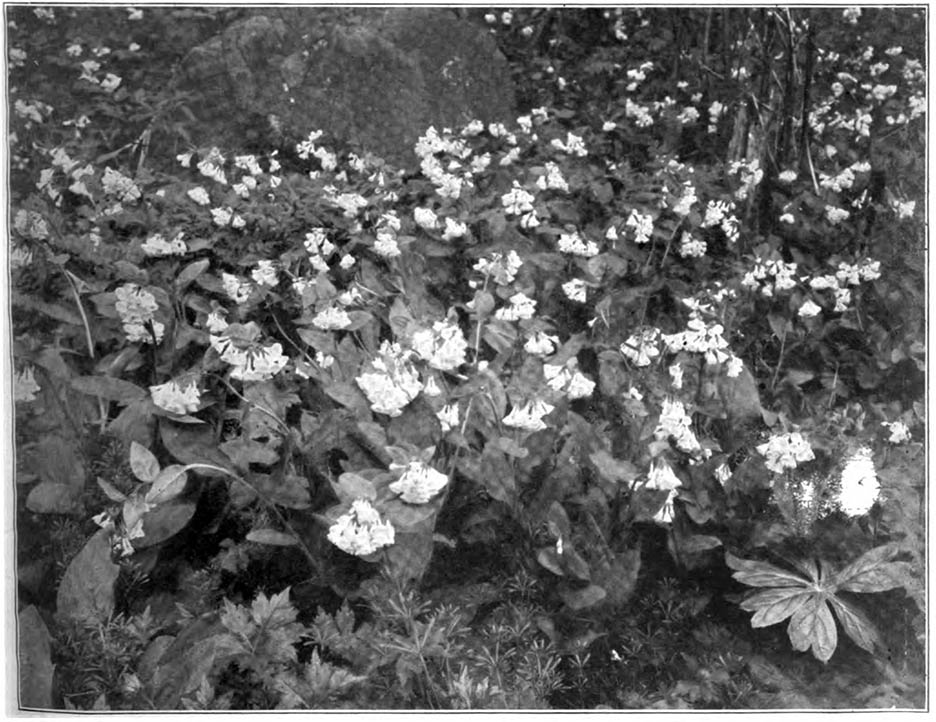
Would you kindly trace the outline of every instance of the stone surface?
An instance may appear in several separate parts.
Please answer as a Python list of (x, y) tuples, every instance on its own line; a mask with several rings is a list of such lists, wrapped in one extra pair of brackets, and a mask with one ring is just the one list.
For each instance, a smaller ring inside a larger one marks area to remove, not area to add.
[(297, 140), (318, 129), (400, 165), (414, 164), (413, 144), (429, 125), (459, 127), (473, 119), (510, 122), (515, 118), (514, 97), (508, 65), (485, 29), (458, 17), (453, 10), (422, 8), (361, 9), (363, 8), (259, 8), (192, 50), (175, 82), (177, 88), (192, 93), (184, 126), (195, 145), (209, 143), (230, 148), (241, 147), (265, 134), (282, 134), (288, 140)]

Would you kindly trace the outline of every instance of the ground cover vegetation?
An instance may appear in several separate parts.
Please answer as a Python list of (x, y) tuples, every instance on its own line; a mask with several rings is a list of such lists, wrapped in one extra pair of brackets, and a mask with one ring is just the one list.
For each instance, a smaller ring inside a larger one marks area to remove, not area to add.
[(183, 108), (199, 99), (172, 92), (171, 78), (187, 50), (237, 16), (237, 9), (8, 6), (12, 346), (15, 370), (16, 513), (20, 702), (27, 707), (91, 710), (916, 707), (924, 705), (924, 256), (925, 8), (464, 9), (457, 12), (492, 31), (517, 73), (518, 118), (424, 130), (409, 168), (396, 169), (320, 127), (297, 139), (277, 136), (262, 117), (241, 148), (190, 147)]

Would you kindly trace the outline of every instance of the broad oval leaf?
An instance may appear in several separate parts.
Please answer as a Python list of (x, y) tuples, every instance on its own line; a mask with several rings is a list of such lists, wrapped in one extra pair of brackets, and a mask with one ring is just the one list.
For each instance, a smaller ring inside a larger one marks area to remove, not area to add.
[(273, 529), (265, 528), (251, 530), (246, 536), (246, 540), (251, 542), (275, 546), (295, 546), (298, 542), (294, 536)]
[(381, 510), (386, 518), (396, 529), (413, 527), (438, 512), (439, 504), (433, 502), (441, 500), (442, 496), (438, 496), (428, 504), (408, 504), (394, 499), (386, 502), (381, 506)]
[(770, 587), (784, 587), (805, 586), (809, 583), (806, 579), (768, 563), (741, 559), (726, 551), (726, 564), (736, 572), (732, 576), (738, 581), (749, 586)]
[(112, 501), (122, 503), (127, 500), (127, 496), (121, 492), (115, 487), (101, 477), (97, 477), (97, 483), (107, 497)]
[(130, 463), (131, 469), (136, 477), (142, 482), (147, 483), (155, 481), (160, 472), (160, 465), (154, 454), (144, 446), (134, 441), (135, 442), (131, 442), (130, 457)]
[(537, 553), (537, 560), (539, 564), (557, 576), (564, 576), (564, 572), (562, 568), (559, 556), (553, 546), (548, 546), (540, 549)]
[(589, 458), (595, 466), (600, 475), (609, 481), (617, 483), (632, 483), (637, 477), (639, 472), (635, 465), (628, 461), (615, 459), (611, 454), (604, 450), (600, 450), (591, 454)]
[(823, 662), (827, 662), (831, 657), (837, 645), (837, 632), (834, 619), (823, 595), (815, 594), (811, 599), (797, 609), (791, 617), (788, 629), (788, 634), (794, 649), (801, 651), (811, 650), (814, 657)]
[(562, 600), (570, 609), (575, 610), (585, 609), (594, 605), (603, 600), (606, 595), (605, 589), (595, 584), (591, 584), (586, 587), (579, 589), (567, 589), (559, 591), (559, 595)]
[(47, 627), (35, 606), (31, 605), (17, 613), (19, 643), (18, 647), (20, 704), (27, 708), (49, 709), (53, 707), (52, 692), (54, 666), (51, 659), (51, 638)]
[(688, 536), (680, 537), (678, 541), (679, 545), (679, 550), (684, 553), (691, 554), (699, 553), (717, 548), (722, 545), (721, 540), (715, 536), (694, 534)]
[(146, 548), (160, 543), (176, 535), (188, 524), (195, 512), (196, 506), (193, 502), (184, 502), (176, 500), (158, 506), (145, 513), (142, 518), (143, 537), (131, 540), (136, 549)]
[(175, 280), (175, 284), (178, 289), (181, 289), (194, 280), (199, 276), (210, 266), (210, 259), (202, 259), (189, 264), (181, 270)]
[(42, 481), (30, 490), (26, 500), (26, 506), (31, 512), (42, 514), (72, 514), (81, 511), (81, 507), (79, 503), (81, 494), (81, 488), (47, 481)]
[(181, 465), (170, 465), (159, 472), (151, 487), (147, 492), (145, 498), (146, 502), (152, 504), (158, 504), (166, 502), (180, 495), (185, 489), (188, 479), (186, 467)]
[(71, 386), (78, 391), (124, 405), (137, 401), (141, 401), (149, 396), (148, 392), (142, 388), (121, 379), (107, 376), (82, 376), (71, 380)]
[(805, 603), (809, 601), (811, 593), (800, 588), (773, 588), (755, 594), (740, 603), (742, 609), (755, 612), (750, 622), (753, 628), (767, 627), (785, 620), (798, 610)]
[(121, 568), (111, 560), (110, 532), (101, 528), (88, 541), (82, 549), (72, 560), (65, 572), (59, 586), (56, 599), (57, 617), (61, 620), (74, 623), (101, 622), (109, 618), (114, 610), (114, 585)]
[(337, 482), (332, 482), (332, 487), (341, 502), (349, 503), (361, 498), (373, 501), (377, 498), (377, 489), (372, 481), (352, 472), (345, 472), (340, 475)]
[(858, 646), (873, 654), (876, 647), (881, 645), (880, 635), (870, 620), (862, 612), (846, 601), (833, 596), (828, 599), (836, 616), (841, 623), (844, 631)]

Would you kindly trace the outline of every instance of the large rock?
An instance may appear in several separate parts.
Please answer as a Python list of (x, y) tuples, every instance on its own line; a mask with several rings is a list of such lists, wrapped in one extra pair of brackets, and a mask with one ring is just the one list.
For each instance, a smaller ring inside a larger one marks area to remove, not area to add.
[(185, 126), (193, 143), (235, 148), (260, 135), (280, 133), (292, 141), (318, 129), (402, 166), (414, 163), (413, 144), (428, 126), (457, 128), (473, 119), (510, 122), (515, 118), (514, 97), (507, 63), (486, 30), (458, 17), (452, 10), (411, 8), (370, 9), (293, 7), (256, 9), (215, 37), (192, 50), (175, 82), (177, 88), (193, 93)]

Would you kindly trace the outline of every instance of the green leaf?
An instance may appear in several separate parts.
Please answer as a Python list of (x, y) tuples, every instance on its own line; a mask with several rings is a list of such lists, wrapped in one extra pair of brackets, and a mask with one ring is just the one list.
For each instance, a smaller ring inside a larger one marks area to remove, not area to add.
[(564, 576), (560, 558), (554, 546), (547, 546), (538, 550), (536, 558), (538, 563), (546, 569), (558, 576)]
[(567, 514), (561, 503), (553, 500), (547, 513), (547, 523), (550, 534), (554, 537), (568, 541), (571, 536), (571, 524)]
[(172, 537), (185, 528), (195, 513), (196, 506), (193, 502), (175, 500), (160, 505), (143, 514), (143, 537), (131, 540), (135, 549), (142, 549), (156, 545)]
[(53, 708), (52, 691), (54, 666), (51, 659), (51, 639), (48, 629), (35, 606), (30, 605), (17, 613), (18, 626), (19, 696), (20, 705), (25, 708), (48, 709)]
[[(184, 464), (207, 464), (227, 469), (232, 466), (231, 459), (219, 450), (214, 430), (208, 427), (179, 426), (163, 421), (160, 425), (160, 436), (165, 447), (178, 461)], [(199, 474), (218, 476), (226, 473), (207, 469), (199, 469)]]
[(601, 587), (595, 584), (591, 584), (584, 588), (564, 589), (559, 591), (559, 595), (566, 606), (573, 610), (580, 610), (593, 606), (604, 599), (606, 595), (606, 591)]
[(716, 537), (708, 535), (690, 535), (686, 536), (678, 536), (679, 551), (688, 554), (695, 554), (714, 549), (722, 545), (721, 540)]
[(265, 528), (251, 530), (246, 536), (246, 540), (251, 542), (274, 546), (295, 546), (298, 542), (294, 536), (273, 529)]
[(497, 353), (501, 353), (512, 348), (518, 337), (517, 331), (511, 323), (497, 319), (491, 319), (484, 323), (484, 327), (482, 333), (482, 337)]
[(106, 496), (112, 501), (122, 503), (127, 500), (127, 496), (121, 492), (115, 487), (101, 477), (97, 477), (96, 481)]
[(330, 484), (341, 502), (350, 503), (357, 499), (362, 498), (373, 502), (377, 497), (377, 490), (372, 481), (352, 472), (345, 472), (340, 475), (337, 482), (333, 482)]
[(840, 571), (836, 578), (836, 588), (845, 591), (866, 593), (881, 592), (896, 588), (912, 585), (911, 566), (905, 562), (890, 562), (899, 552), (898, 546), (890, 544), (877, 547), (867, 552)]
[(183, 268), (175, 279), (174, 283), (177, 289), (182, 289), (201, 275), (210, 265), (210, 260), (206, 258), (195, 261), (189, 264)]
[(55, 435), (42, 439), (32, 453), (30, 459), (35, 466), (35, 470), (42, 481), (48, 482), (78, 489), (83, 489), (85, 478), (85, 471), (80, 457), (77, 451), (75, 443), (60, 436)]
[(624, 461), (616, 459), (608, 452), (604, 450), (599, 450), (592, 453), (589, 457), (599, 474), (607, 480), (616, 483), (631, 483), (639, 476), (639, 471), (635, 465), (628, 461)]
[(881, 647), (880, 634), (870, 620), (859, 610), (851, 604), (832, 595), (829, 600), (836, 615), (847, 635), (860, 647), (873, 654), (876, 647)]
[(440, 494), (428, 503), (424, 504), (410, 504), (394, 499), (389, 500), (382, 504), (380, 510), (387, 520), (391, 522), (395, 529), (408, 529), (422, 522), (438, 512), (444, 495)]
[(282, 477), (278, 474), (270, 475), (255, 473), (251, 473), (248, 477), (256, 489), (268, 502), (291, 509), (306, 509), (312, 504), (307, 480), (300, 476), (287, 474)]
[(357, 386), (351, 383), (343, 382), (335, 382), (324, 385), (325, 392), (329, 397), (343, 406), (356, 412), (363, 418), (368, 419), (371, 417), (370, 406), (366, 397)]
[(170, 465), (159, 472), (145, 496), (145, 502), (152, 504), (160, 504), (171, 500), (183, 493), (187, 485), (188, 477), (185, 466), (179, 465)]
[(87, 622), (94, 623), (103, 622), (111, 616), (114, 610), (114, 585), (121, 568), (111, 560), (110, 532), (101, 528), (88, 541), (78, 554), (72, 559), (63, 576), (58, 589), (56, 598), (57, 618), (61, 621), (81, 624)]
[(605, 589), (608, 602), (616, 606), (624, 604), (632, 598), (636, 587), (641, 564), (641, 554), (640, 547), (618, 553), (608, 567), (593, 572), (592, 576), (595, 582)]
[(805, 651), (811, 649), (813, 656), (823, 662), (827, 662), (831, 657), (837, 645), (837, 632), (834, 619), (825, 600), (824, 595), (814, 594), (792, 614), (787, 631), (793, 647), (798, 651)]
[(588, 564), (571, 545), (571, 542), (566, 542), (562, 553), (557, 555), (561, 566), (566, 575), (581, 581), (590, 581), (591, 577), (591, 571)]
[(726, 564), (736, 572), (732, 576), (738, 581), (749, 586), (770, 587), (793, 587), (798, 586), (805, 587), (809, 586), (808, 580), (768, 563), (741, 559), (734, 556), (730, 552), (726, 552)]
[(740, 603), (741, 608), (747, 611), (754, 611), (751, 621), (751, 627), (756, 628), (770, 626), (785, 620), (809, 600), (812, 593), (799, 588), (783, 587), (785, 588), (773, 588), (754, 594)]
[(490, 496), (511, 506), (516, 496), (516, 485), (514, 471), (504, 454), (490, 441), (485, 447), (482, 455), (480, 472), (482, 482)]
[(73, 485), (67, 485), (46, 481), (42, 481), (30, 490), (26, 500), (26, 508), (34, 513), (47, 514), (71, 514), (80, 512), (82, 508), (80, 502), (82, 489)]
[(149, 397), (149, 392), (129, 382), (120, 379), (107, 376), (82, 376), (71, 380), (71, 386), (78, 391), (87, 394), (98, 397), (124, 405), (145, 399)]
[(153, 482), (159, 474), (160, 470), (160, 465), (154, 454), (142, 445), (136, 442), (131, 442), (130, 457), (130, 463), (131, 469), (135, 476), (141, 481), (145, 483)]

